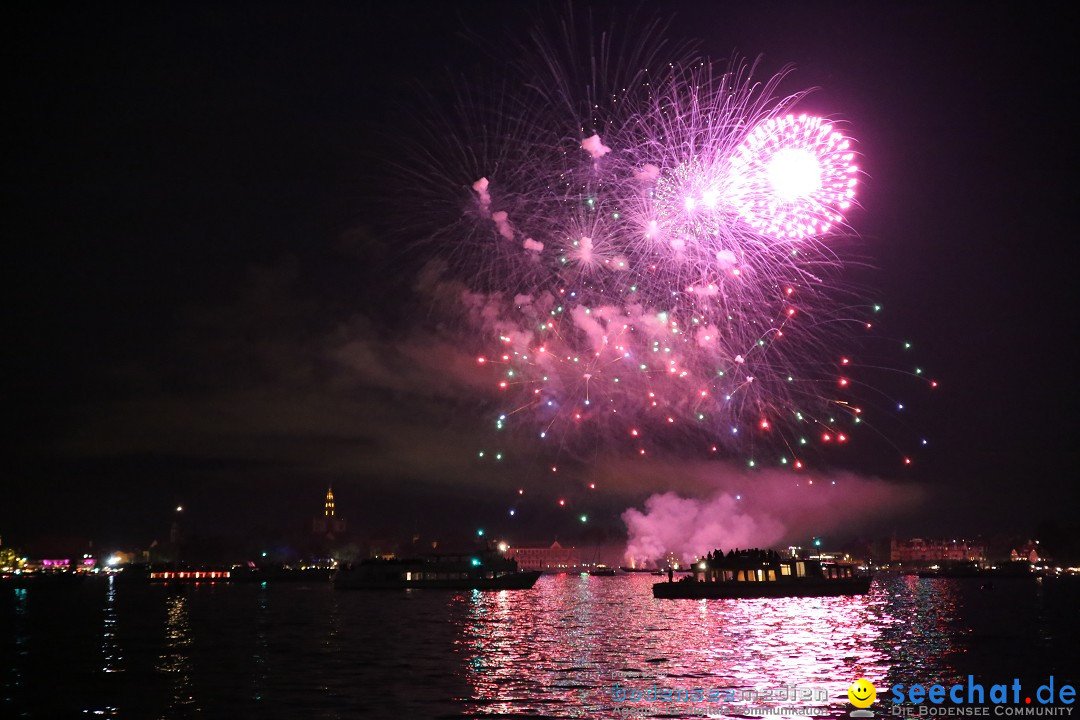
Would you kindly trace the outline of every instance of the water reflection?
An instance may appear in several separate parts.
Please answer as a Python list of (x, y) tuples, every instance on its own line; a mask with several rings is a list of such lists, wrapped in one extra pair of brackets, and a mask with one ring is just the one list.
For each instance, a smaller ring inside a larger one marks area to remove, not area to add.
[[(1018, 579), (984, 591), (977, 581), (879, 577), (868, 596), (853, 598), (659, 601), (651, 598), (651, 577), (543, 576), (531, 592), (465, 592), (341, 593), (328, 586), (240, 585), (192, 588), (178, 597), (162, 586), (110, 585), (90, 579), (77, 592), (53, 587), (7, 588), (0, 598), (0, 716), (80, 717), (183, 718), (201, 716), (293, 720), (297, 718), (466, 717), (501, 714), (519, 717), (748, 716), (747, 707), (825, 706), (829, 717), (847, 716), (846, 686), (854, 677), (868, 677), (881, 690), (895, 683), (962, 681), (968, 673), (983, 678), (1064, 676), (1078, 666), (1080, 585)], [(702, 700), (676, 702), (617, 700), (616, 683), (624, 698), (652, 690), (702, 690)], [(825, 695), (822, 700), (798, 698), (800, 689)], [(705, 701), (704, 691), (725, 692), (722, 701)]]
[(882, 629), (878, 647), (893, 658), (898, 671), (888, 678), (888, 684), (918, 682), (931, 677), (940, 682), (950, 683), (962, 679), (953, 661), (960, 650), (956, 647), (957, 621), (960, 604), (958, 598), (958, 584), (949, 580), (924, 579), (909, 575), (892, 578), (887, 584), (877, 583), (878, 622)]
[(122, 658), (116, 635), (117, 634), (116, 588), (115, 575), (107, 578), (107, 584), (103, 614), (102, 649), (103, 662), (102, 671), (108, 673), (123, 671), (119, 664)]
[(198, 712), (193, 693), (192, 666), (190, 651), (192, 645), (191, 628), (187, 595), (171, 595), (167, 601), (166, 631), (164, 651), (159, 658), (157, 671), (171, 676), (172, 682), (169, 713), (162, 717), (181, 717)]
[(253, 680), (252, 699), (260, 703), (265, 698), (268, 669), (267, 665), (269, 652), (268, 639), (268, 630), (270, 623), (268, 608), (269, 600), (269, 594), (266, 582), (262, 582), (258, 591), (255, 618), (255, 647), (252, 656), (252, 676)]
[(21, 689), (25, 686), (24, 666), (28, 653), (28, 616), (27, 589), (20, 587), (11, 588), (13, 599), (10, 648), (5, 648), (4, 656), (11, 659), (6, 665), (3, 675), (2, 696), (0, 700), (0, 709), (13, 706), (16, 702)]
[(852, 678), (863, 676), (882, 683), (890, 671), (890, 655), (882, 641), (883, 631), (900, 616), (889, 611), (889, 596), (879, 586), (867, 597), (664, 601), (651, 599), (651, 577), (599, 577), (563, 575), (541, 578), (533, 592), (472, 593), (463, 597), (467, 610), (458, 645), (464, 653), (464, 673), (473, 690), (471, 711), (478, 714), (537, 713), (546, 715), (595, 714), (610, 716), (628, 707), (625, 693), (683, 691), (684, 702), (653, 702), (651, 712), (673, 717), (742, 715), (747, 705), (763, 707), (826, 706), (835, 713), (847, 708), (846, 689)]

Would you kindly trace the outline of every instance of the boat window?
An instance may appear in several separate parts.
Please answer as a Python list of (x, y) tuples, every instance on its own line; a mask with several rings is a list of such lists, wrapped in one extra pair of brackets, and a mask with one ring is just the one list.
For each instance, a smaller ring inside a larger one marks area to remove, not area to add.
[(740, 582), (745, 581), (746, 577), (745, 576), (745, 572), (741, 570), (737, 572), (736, 580)]
[(796, 577), (806, 577), (806, 567), (805, 562), (800, 561), (796, 563)]
[(791, 576), (791, 566), (788, 564), (782, 564), (781, 567), (781, 576)]
[(776, 579), (776, 573), (775, 569), (769, 569), (768, 572), (768, 581), (772, 582), (777, 580)]

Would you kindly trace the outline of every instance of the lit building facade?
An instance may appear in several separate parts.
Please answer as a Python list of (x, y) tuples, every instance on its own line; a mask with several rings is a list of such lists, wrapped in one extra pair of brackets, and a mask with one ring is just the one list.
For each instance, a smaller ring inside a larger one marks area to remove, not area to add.
[(506, 553), (506, 557), (516, 560), (520, 569), (525, 570), (537, 570), (551, 572), (576, 571), (582, 568), (581, 554), (579, 549), (562, 547), (556, 540), (550, 547), (532, 548), (510, 548)]
[(927, 540), (920, 538), (914, 538), (907, 540), (899, 540), (893, 538), (890, 545), (890, 562), (914, 565), (925, 565), (940, 562), (986, 562), (985, 547), (982, 543), (971, 542), (964, 540)]

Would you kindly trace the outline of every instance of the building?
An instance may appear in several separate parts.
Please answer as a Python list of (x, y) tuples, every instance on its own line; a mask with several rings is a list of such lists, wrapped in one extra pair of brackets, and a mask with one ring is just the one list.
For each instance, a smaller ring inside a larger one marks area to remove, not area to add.
[(890, 544), (890, 562), (918, 566), (935, 564), (941, 562), (986, 562), (985, 547), (982, 543), (971, 542), (964, 540), (925, 540), (921, 538), (915, 538), (900, 541), (894, 537)]
[(528, 548), (511, 548), (507, 550), (506, 557), (516, 560), (520, 569), (527, 570), (538, 570), (548, 572), (580, 571), (583, 566), (580, 550), (573, 548), (565, 548), (556, 541), (550, 547)]
[(1011, 549), (1010, 554), (1010, 560), (1014, 562), (1022, 561), (1026, 561), (1034, 564), (1046, 559), (1041, 556), (1038, 551), (1038, 541), (1028, 541), (1027, 543), (1016, 548)]
[(345, 534), (347, 527), (346, 520), (336, 515), (335, 501), (331, 486), (327, 492), (325, 498), (323, 515), (312, 519), (312, 533), (330, 540)]

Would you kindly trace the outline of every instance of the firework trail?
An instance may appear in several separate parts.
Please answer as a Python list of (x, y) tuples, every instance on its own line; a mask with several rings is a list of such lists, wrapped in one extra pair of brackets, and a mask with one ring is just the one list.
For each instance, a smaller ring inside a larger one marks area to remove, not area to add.
[(720, 70), (707, 61), (661, 62), (657, 55), (635, 49), (617, 60), (606, 35), (591, 64), (577, 63), (540, 41), (534, 56), (513, 69), (520, 77), (495, 85), (490, 95), (470, 84), (452, 118), (429, 132), (434, 150), (407, 170), (426, 206), (444, 214), (430, 240), (453, 276), (467, 287), (459, 299), (479, 339), (476, 364), (500, 394), (495, 430), (523, 429), (568, 454), (604, 445), (641, 455), (692, 448), (800, 469), (809, 446), (845, 443), (864, 417), (852, 394), (851, 361), (839, 351), (853, 331), (871, 327), (851, 310), (858, 301), (841, 283), (842, 264), (829, 241), (850, 232), (844, 214), (853, 206), (859, 171), (853, 142), (839, 124), (795, 108), (806, 93), (780, 94), (788, 69), (759, 82), (755, 65), (737, 60)]

